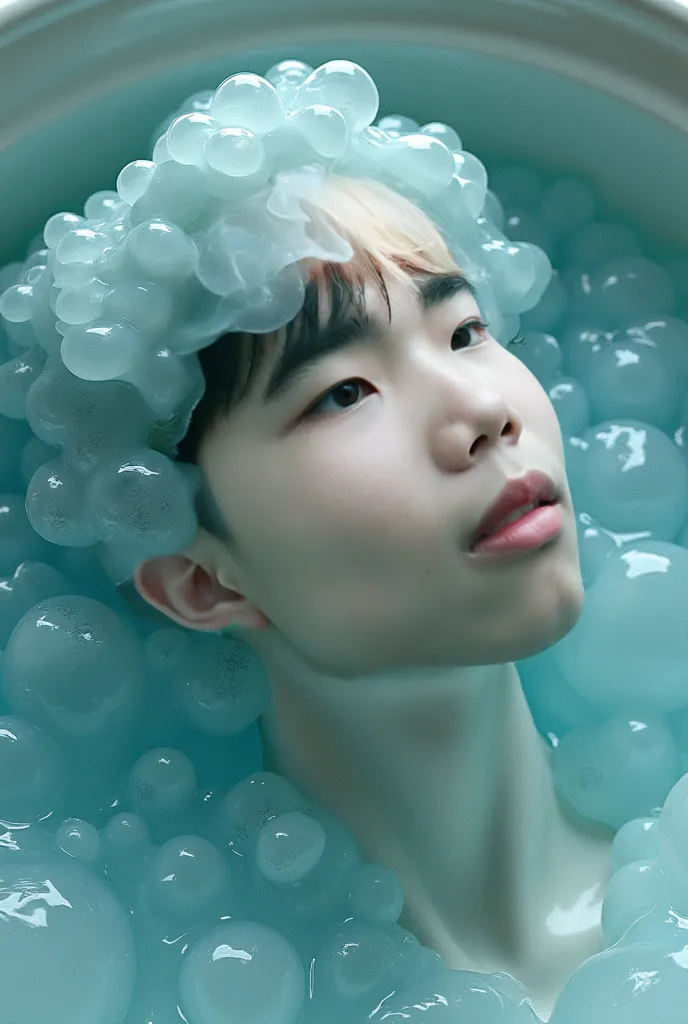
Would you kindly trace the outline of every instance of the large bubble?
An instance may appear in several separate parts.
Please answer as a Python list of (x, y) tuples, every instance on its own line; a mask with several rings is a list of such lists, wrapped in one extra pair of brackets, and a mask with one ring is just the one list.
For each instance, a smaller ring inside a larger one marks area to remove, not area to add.
[(62, 854), (49, 858), (0, 859), (0, 962), (2, 966), (2, 1014), (5, 1021), (27, 1024), (49, 1021), (53, 1024), (121, 1024), (132, 994), (136, 973), (134, 944), (126, 913), (106, 886), (76, 861)]

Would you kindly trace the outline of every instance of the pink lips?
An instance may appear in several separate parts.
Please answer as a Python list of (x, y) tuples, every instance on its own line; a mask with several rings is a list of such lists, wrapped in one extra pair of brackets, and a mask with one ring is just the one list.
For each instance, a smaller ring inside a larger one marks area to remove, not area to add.
[(533, 471), (508, 482), (496, 501), (483, 518), (474, 535), (469, 549), (473, 553), (505, 554), (536, 549), (554, 539), (561, 531), (563, 524), (562, 510), (552, 480), (543, 473)]

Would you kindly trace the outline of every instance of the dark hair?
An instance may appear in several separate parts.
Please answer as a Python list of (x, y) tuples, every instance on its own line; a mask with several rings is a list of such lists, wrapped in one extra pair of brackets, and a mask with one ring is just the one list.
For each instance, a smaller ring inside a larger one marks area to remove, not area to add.
[[(194, 410), (186, 433), (177, 446), (177, 461), (185, 463), (197, 464), (200, 447), (211, 428), (243, 403), (251, 393), (264, 366), (270, 346), (268, 340), (281, 348), (280, 359), (304, 346), (311, 348), (324, 328), (333, 326), (345, 317), (365, 317), (365, 275), (362, 269), (343, 268), (342, 264), (322, 263), (320, 274), (306, 284), (304, 301), (300, 314), (283, 329), (270, 335), (228, 332), (200, 351), (198, 356), (205, 383), (204, 393)], [(201, 484), (197, 502), (198, 521), (210, 532), (231, 544), (233, 539), (206, 481)], [(374, 275), (391, 319), (391, 307), (388, 293), (381, 271), (373, 266)], [(327, 298), (327, 321), (321, 317), (323, 296)]]

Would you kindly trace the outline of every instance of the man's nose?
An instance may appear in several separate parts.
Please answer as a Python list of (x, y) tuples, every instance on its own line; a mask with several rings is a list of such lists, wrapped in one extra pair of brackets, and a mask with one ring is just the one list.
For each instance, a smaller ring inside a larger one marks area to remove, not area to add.
[(453, 379), (450, 385), (445, 381), (443, 396), (436, 407), (431, 435), (432, 454), (438, 466), (445, 472), (461, 472), (476, 464), (498, 445), (516, 445), (524, 429), (521, 418), (504, 396), (493, 388), (478, 385), (475, 381)]

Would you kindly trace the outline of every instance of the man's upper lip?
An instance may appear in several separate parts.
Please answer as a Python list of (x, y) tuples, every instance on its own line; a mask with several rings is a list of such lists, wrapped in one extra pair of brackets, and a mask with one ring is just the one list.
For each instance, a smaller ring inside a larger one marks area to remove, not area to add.
[(548, 502), (556, 500), (557, 496), (555, 485), (549, 476), (539, 471), (531, 471), (519, 477), (509, 480), (494, 503), (488, 510), (473, 534), (470, 544), (470, 549), (486, 534), (514, 511), (522, 506), (536, 502)]

